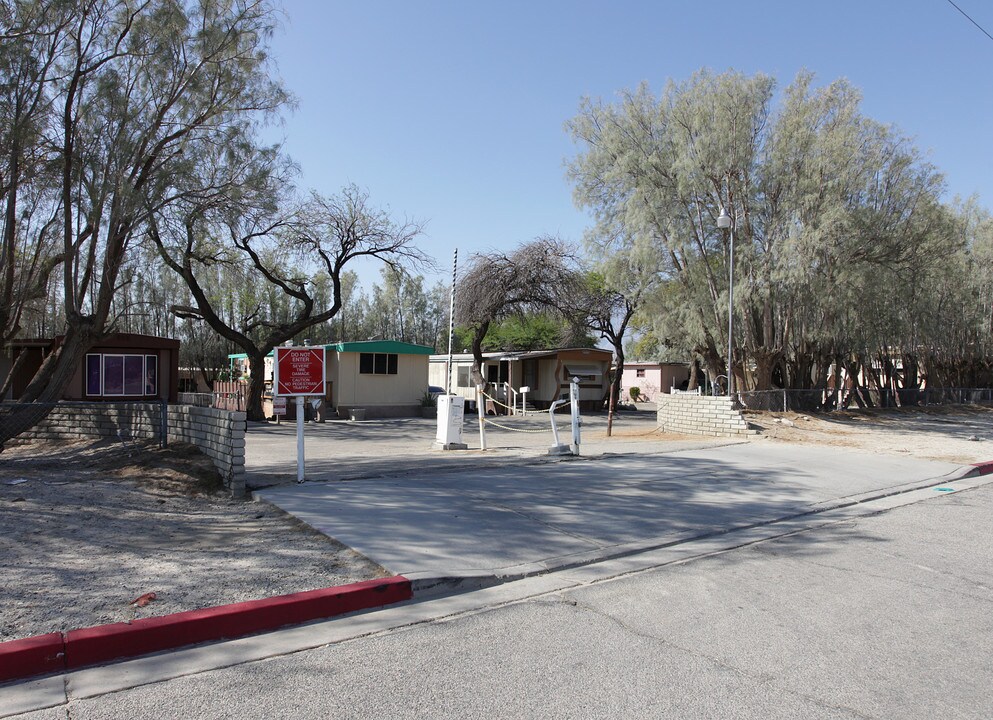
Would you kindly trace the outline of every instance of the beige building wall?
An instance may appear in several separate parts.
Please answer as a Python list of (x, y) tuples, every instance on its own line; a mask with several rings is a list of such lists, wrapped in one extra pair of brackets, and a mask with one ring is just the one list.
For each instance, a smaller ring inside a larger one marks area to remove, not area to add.
[(333, 383), (333, 401), (337, 406), (356, 407), (399, 406), (418, 406), (428, 386), (428, 355), (398, 354), (397, 375), (363, 374), (359, 372), (359, 353), (345, 352), (337, 354), (335, 377), (328, 377)]
[[(560, 351), (556, 354), (537, 358), (525, 356), (510, 362), (510, 383), (515, 390), (525, 383), (525, 364), (536, 363), (537, 371), (535, 379), (529, 381), (528, 401), (545, 407), (560, 396), (563, 390), (568, 397), (568, 387), (559, 387), (569, 382), (565, 369), (570, 363), (580, 366), (595, 367), (600, 374), (595, 381), (585, 381), (580, 388), (580, 399), (589, 408), (600, 402), (607, 387), (611, 356), (610, 352), (580, 349)], [(470, 400), (475, 400), (476, 392), (474, 387), (462, 387), (458, 385), (459, 368), (471, 368), (472, 360), (455, 358), (452, 367), (452, 391)], [(436, 360), (430, 364), (430, 384), (445, 387), (445, 362)], [(488, 366), (499, 366), (500, 362), (498, 358), (490, 358), (484, 363), (483, 374), (488, 375)]]
[(531, 397), (535, 400), (550, 403), (559, 397), (559, 390), (561, 370), (559, 361), (555, 357), (538, 359), (538, 374), (539, 380), (537, 388), (532, 388)]

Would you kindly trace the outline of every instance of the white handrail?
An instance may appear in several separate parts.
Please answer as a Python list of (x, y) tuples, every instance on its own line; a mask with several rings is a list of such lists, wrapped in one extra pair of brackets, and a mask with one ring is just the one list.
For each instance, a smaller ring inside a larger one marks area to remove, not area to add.
[(505, 381), (503, 384), (505, 395), (506, 404), (511, 409), (511, 414), (515, 415), (518, 414), (517, 401), (518, 392), (509, 384), (511, 383)]

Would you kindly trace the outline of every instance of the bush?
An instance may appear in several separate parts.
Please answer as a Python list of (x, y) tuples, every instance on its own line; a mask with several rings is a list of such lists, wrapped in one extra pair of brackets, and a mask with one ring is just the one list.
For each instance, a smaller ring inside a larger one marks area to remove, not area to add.
[(640, 395), (641, 395), (639, 387), (631, 387), (629, 390), (630, 397), (633, 402), (638, 402)]

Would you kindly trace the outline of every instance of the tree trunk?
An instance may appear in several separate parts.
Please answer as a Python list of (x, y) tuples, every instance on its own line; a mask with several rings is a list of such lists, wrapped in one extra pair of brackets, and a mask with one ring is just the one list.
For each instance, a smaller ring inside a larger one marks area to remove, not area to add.
[(99, 337), (93, 330), (91, 318), (84, 318), (70, 327), (62, 343), (48, 355), (26, 388), (18, 404), (6, 412), (0, 426), (0, 452), (6, 441), (31, 428), (47, 416), (62, 397), (83, 358)]
[(25, 364), (29, 356), (28, 352), (20, 352), (10, 369), (0, 388), (0, 398), (5, 397), (11, 388), (14, 378)]
[(811, 388), (812, 384), (812, 375), (814, 364), (813, 356), (808, 352), (798, 351), (795, 355), (792, 361), (787, 361), (787, 387), (794, 389), (807, 390)]
[(695, 391), (699, 388), (701, 372), (698, 359), (694, 358), (690, 365), (687, 383), (687, 391)]
[(474, 330), (472, 341), (472, 350), (473, 358), (472, 375), (474, 385), (486, 385), (486, 380), (482, 373), (483, 359), (481, 344), (487, 333), (491, 322), (487, 320), (480, 323)]
[[(903, 373), (903, 387), (907, 389), (916, 388), (920, 388), (919, 365), (916, 355), (910, 353), (906, 353), (902, 355)], [(963, 369), (966, 364), (963, 360), (958, 363), (959, 370)]]
[(861, 386), (859, 380), (859, 364), (856, 358), (850, 358), (846, 365), (846, 369), (848, 377), (847, 382), (851, 384), (851, 388), (852, 396), (860, 409), (866, 409), (868, 405), (863, 395)]
[(613, 414), (616, 410), (622, 388), (622, 376), (624, 365), (624, 358), (623, 344), (619, 338), (612, 344), (617, 359), (616, 370), (611, 381), (611, 390), (609, 395), (610, 399), (609, 413)]
[[(752, 356), (756, 366), (753, 377), (754, 381), (754, 390), (772, 390), (772, 378), (773, 372), (780, 358), (780, 351), (776, 350), (770, 350), (760, 349), (753, 352)], [(738, 389), (745, 389), (743, 386)]]
[(256, 352), (248, 352), (250, 367), (250, 373), (248, 387), (248, 395), (246, 399), (246, 420), (256, 422), (264, 422), (266, 419), (263, 408), (263, 394), (265, 383), (265, 370), (264, 355)]
[[(703, 358), (706, 365), (710, 371), (715, 382), (717, 377), (723, 373), (726, 369), (722, 355), (717, 350), (712, 338), (708, 335), (705, 345), (699, 345), (694, 348), (694, 352)], [(725, 384), (725, 391), (727, 387)]]

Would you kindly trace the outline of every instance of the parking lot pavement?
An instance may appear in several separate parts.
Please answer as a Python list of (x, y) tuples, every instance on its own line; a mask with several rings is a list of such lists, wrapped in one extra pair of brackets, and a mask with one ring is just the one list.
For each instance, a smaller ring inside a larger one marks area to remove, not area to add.
[(525, 466), (469, 465), (460, 473), (440, 473), (405, 465), (403, 475), (345, 482), (317, 482), (266, 489), (256, 495), (353, 548), (395, 573), (421, 577), (471, 575), (515, 576), (617, 556), (634, 548), (654, 547), (826, 508), (932, 480), (937, 482), (960, 465), (813, 446), (744, 443), (655, 454), (640, 452)]

